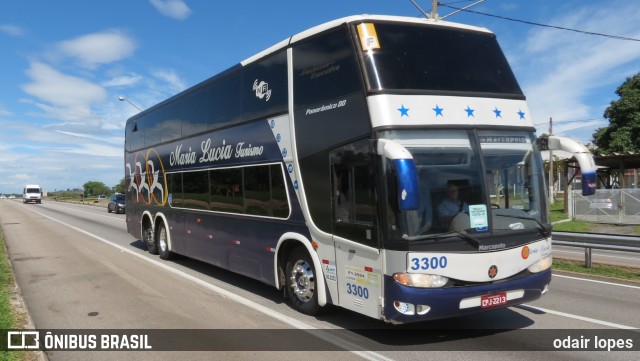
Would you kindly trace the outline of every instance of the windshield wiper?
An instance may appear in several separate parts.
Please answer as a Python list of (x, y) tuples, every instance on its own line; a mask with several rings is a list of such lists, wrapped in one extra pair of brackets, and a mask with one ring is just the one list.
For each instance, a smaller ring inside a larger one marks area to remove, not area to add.
[(479, 248), (481, 241), (464, 231), (449, 231), (449, 232), (430, 235), (421, 235), (406, 237), (402, 237), (409, 241), (417, 241), (430, 240), (430, 239), (435, 241), (442, 238), (447, 238), (453, 236), (459, 236), (464, 239), (469, 243), (473, 245), (478, 248)]
[(522, 216), (516, 215), (496, 214), (495, 213), (496, 216), (512, 218), (519, 219), (530, 220), (534, 221), (537, 225), (537, 229), (541, 231), (545, 236), (549, 236), (551, 233), (549, 229), (542, 223), (537, 219), (533, 217)]

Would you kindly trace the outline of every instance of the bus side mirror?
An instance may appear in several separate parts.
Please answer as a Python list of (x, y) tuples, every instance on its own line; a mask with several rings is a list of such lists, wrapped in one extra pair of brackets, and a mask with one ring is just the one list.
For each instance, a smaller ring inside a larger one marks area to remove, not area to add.
[(382, 156), (390, 160), (394, 167), (396, 172), (397, 186), (397, 193), (398, 206), (401, 211), (411, 210), (415, 210), (419, 209), (420, 202), (419, 193), (419, 185), (418, 176), (414, 160), (410, 152), (400, 144), (386, 139), (379, 139), (377, 142), (377, 153)]
[(593, 157), (587, 148), (583, 145), (569, 138), (553, 136), (549, 136), (547, 140), (548, 148), (550, 150), (561, 150), (569, 152), (573, 154), (579, 164), (582, 175), (582, 195), (587, 196), (595, 194), (596, 186), (596, 166)]
[(410, 210), (418, 210), (420, 205), (418, 179), (415, 163), (412, 159), (398, 159), (393, 161), (393, 163), (396, 169), (398, 185), (398, 201), (399, 209), (403, 211)]

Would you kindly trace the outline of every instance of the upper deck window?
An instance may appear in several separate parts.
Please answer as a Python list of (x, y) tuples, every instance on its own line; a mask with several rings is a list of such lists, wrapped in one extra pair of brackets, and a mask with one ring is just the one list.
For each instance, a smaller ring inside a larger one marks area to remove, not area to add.
[[(422, 91), (430, 93), (449, 92), (484, 93), (522, 95), (522, 92), (493, 34), (460, 29), (423, 25), (387, 23), (380, 22), (365, 26), (369, 31), (374, 28), (376, 45), (364, 50), (363, 56), (369, 84), (371, 91), (401, 90)], [(359, 36), (363, 37), (362, 30)]]
[(293, 50), (294, 84), (295, 93), (294, 98), (296, 108), (307, 106), (357, 92), (362, 89), (362, 81), (360, 77), (353, 45), (345, 28), (340, 27), (327, 33), (310, 39), (296, 45)]

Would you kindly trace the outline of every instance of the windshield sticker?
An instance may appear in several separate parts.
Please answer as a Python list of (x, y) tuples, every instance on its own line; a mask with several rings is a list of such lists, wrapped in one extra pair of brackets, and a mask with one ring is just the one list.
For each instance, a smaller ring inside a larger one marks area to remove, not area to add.
[(380, 49), (380, 45), (379, 41), (375, 27), (373, 23), (364, 23), (357, 26), (358, 33), (363, 51), (369, 51), (377, 49)]
[(487, 210), (486, 205), (482, 204), (477, 205), (470, 205), (469, 208), (470, 224), (470, 228), (475, 228), (478, 232), (488, 231), (488, 221)]

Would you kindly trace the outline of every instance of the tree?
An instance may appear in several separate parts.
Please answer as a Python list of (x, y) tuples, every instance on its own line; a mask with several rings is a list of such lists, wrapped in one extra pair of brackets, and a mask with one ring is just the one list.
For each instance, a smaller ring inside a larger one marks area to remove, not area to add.
[(91, 196), (104, 195), (109, 193), (110, 192), (110, 188), (103, 183), (102, 182), (94, 181), (88, 181), (83, 185), (85, 198), (86, 197)]
[(615, 152), (640, 152), (640, 123), (640, 73), (628, 78), (625, 82), (617, 88), (616, 93), (620, 98), (618, 100), (612, 101), (604, 113), (604, 117), (609, 120), (609, 126), (597, 129), (593, 135), (594, 144), (602, 151), (606, 153)]
[(126, 180), (124, 177), (117, 185), (113, 187), (114, 192), (117, 193), (125, 193), (127, 189), (127, 185)]

